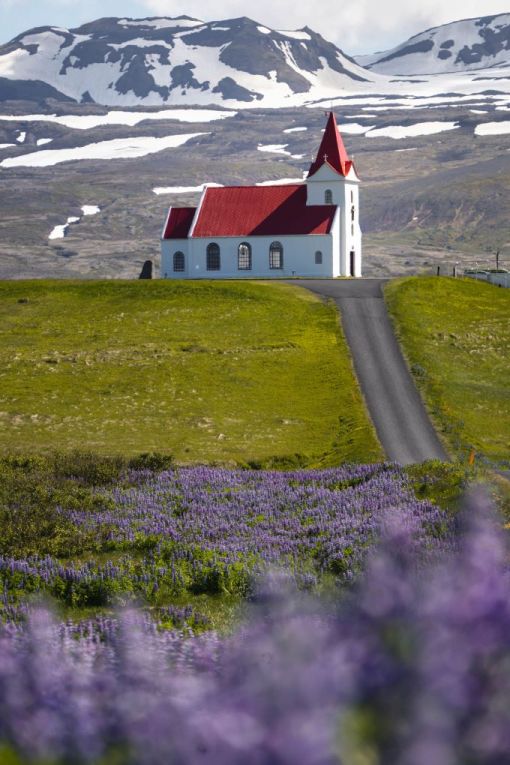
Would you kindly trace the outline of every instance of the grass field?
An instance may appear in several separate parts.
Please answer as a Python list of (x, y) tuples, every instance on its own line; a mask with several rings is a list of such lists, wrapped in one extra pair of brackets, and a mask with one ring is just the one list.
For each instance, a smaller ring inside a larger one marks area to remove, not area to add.
[(365, 411), (334, 309), (305, 291), (282, 284), (206, 282), (97, 282), (17, 281), (0, 283), (0, 452), (7, 453), (88, 450), (102, 454), (171, 453), (179, 463), (269, 462), (299, 453), (303, 464), (336, 464), (346, 460), (371, 461), (383, 456)]
[(387, 285), (385, 294), (388, 305), (416, 381), (422, 392), (434, 420), (452, 453), (465, 460), (473, 448), (480, 458), (496, 463), (510, 460), (510, 291), (472, 280), (430, 277), (417, 277), (395, 281)]

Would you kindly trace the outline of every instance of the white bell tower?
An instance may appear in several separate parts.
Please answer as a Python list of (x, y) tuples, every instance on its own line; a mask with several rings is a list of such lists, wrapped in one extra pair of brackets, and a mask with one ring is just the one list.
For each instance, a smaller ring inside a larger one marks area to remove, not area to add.
[(333, 112), (331, 112), (317, 156), (311, 166), (306, 180), (307, 192), (307, 205), (333, 205), (337, 207), (335, 219), (336, 230), (333, 239), (338, 243), (339, 273), (342, 276), (362, 277), (362, 237), (359, 221), (359, 188), (360, 180), (344, 146)]

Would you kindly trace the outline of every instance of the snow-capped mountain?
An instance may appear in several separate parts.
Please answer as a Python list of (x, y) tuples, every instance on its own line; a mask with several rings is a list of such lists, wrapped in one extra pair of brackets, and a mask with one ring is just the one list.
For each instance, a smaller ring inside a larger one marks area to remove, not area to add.
[(480, 69), (506, 65), (510, 66), (510, 14), (500, 14), (450, 23), (430, 29), (413, 37), (391, 50), (370, 55), (357, 56), (356, 60), (360, 65), (382, 74), (407, 75), (429, 74)]
[(57, 27), (43, 27), (28, 31), (0, 48), (0, 100), (49, 97), (109, 105), (209, 104), (275, 106), (289, 106), (332, 95), (354, 84), (368, 83), (378, 77), (367, 72), (338, 48), (307, 27), (297, 31), (275, 31), (247, 18), (206, 23), (186, 16), (176, 18), (124, 19), (104, 18), (71, 30)]

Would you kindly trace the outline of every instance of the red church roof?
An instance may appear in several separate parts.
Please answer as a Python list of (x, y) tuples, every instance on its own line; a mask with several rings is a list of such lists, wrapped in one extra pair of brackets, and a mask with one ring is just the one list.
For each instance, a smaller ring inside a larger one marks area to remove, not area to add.
[(182, 239), (187, 238), (191, 227), (196, 210), (196, 208), (173, 208), (172, 206), (165, 228), (163, 235), (163, 239)]
[(348, 155), (339, 132), (334, 114), (331, 111), (329, 117), (327, 124), (317, 156), (315, 160), (310, 167), (308, 175), (311, 176), (315, 174), (323, 164), (327, 164), (344, 177), (348, 174), (353, 164)]
[(315, 234), (326, 234), (330, 231), (336, 209), (333, 205), (306, 206), (307, 192), (305, 184), (291, 184), (260, 187), (254, 186), (241, 187), (207, 188), (202, 203), (192, 236), (209, 238), (227, 236), (245, 237), (250, 236), (273, 236)]

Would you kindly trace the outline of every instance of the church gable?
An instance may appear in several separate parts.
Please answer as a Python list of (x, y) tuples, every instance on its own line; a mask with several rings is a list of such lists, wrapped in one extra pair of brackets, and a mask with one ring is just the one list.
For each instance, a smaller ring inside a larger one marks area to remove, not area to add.
[(188, 237), (196, 210), (196, 208), (170, 208), (164, 228), (162, 239), (184, 239)]

